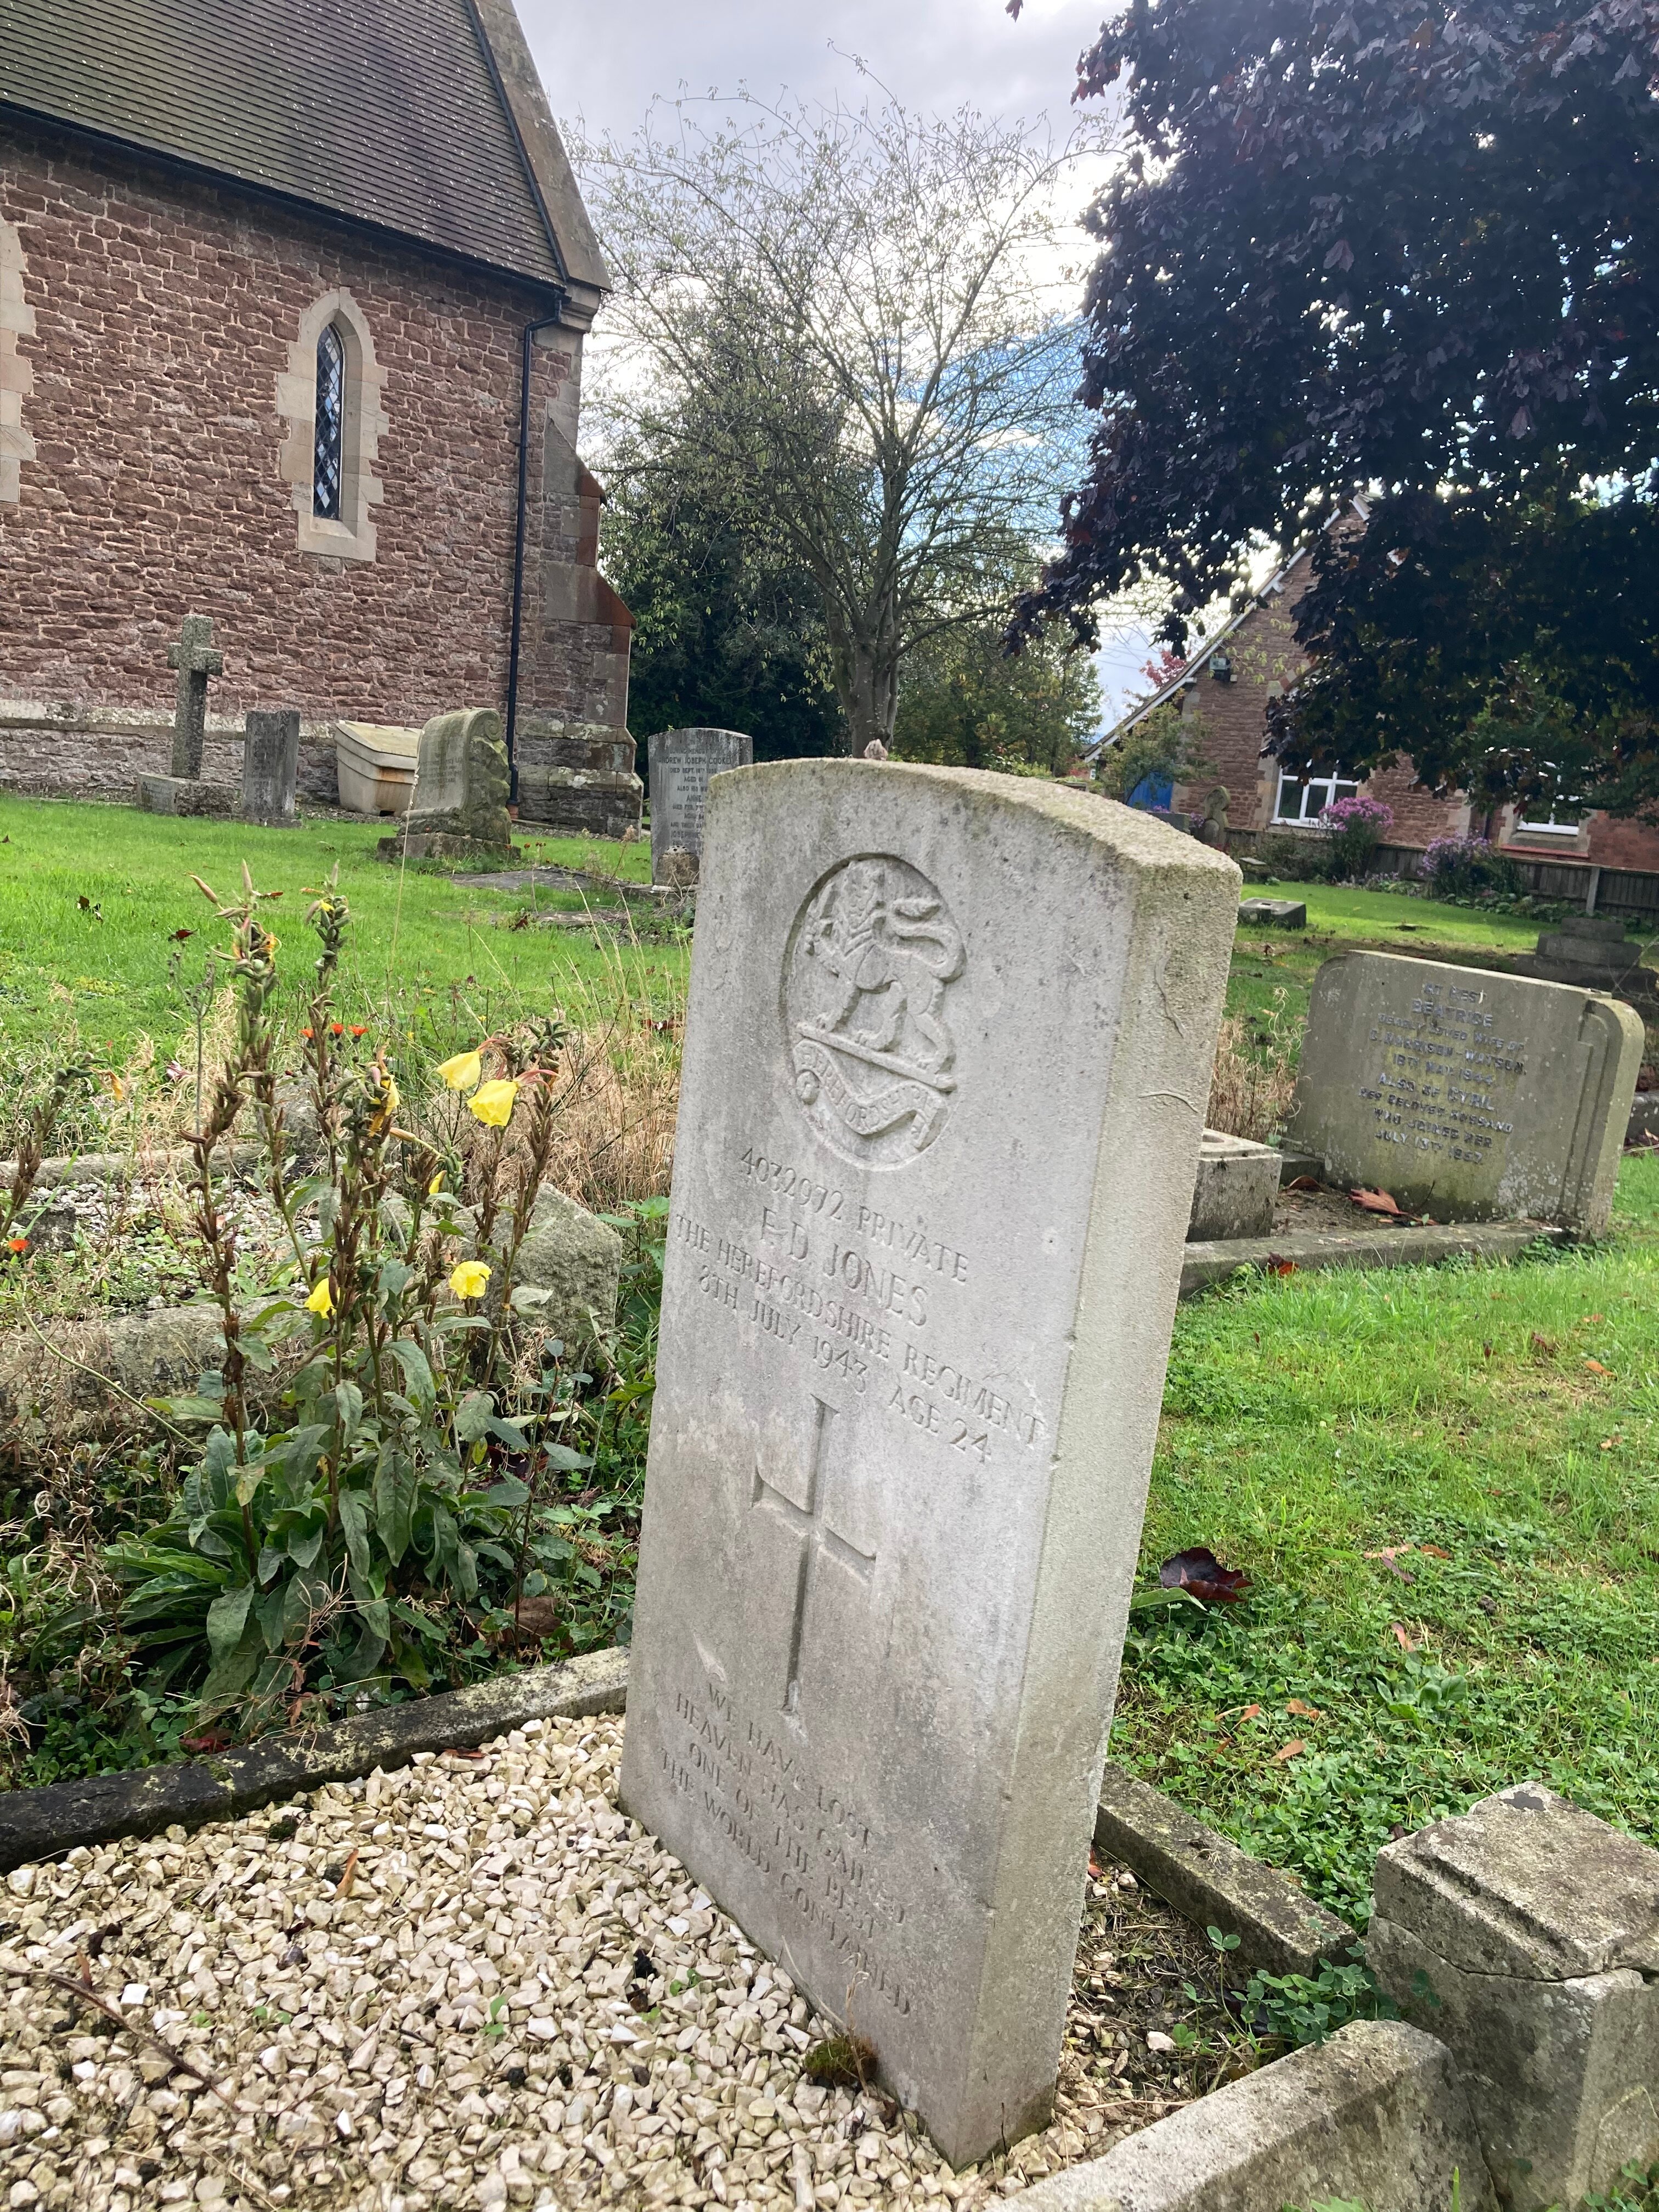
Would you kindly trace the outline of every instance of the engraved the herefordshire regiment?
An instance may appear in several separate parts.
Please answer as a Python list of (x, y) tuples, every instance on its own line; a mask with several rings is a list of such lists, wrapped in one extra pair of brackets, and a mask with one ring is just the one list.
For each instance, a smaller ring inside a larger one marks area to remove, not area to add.
[(800, 761), (719, 774), (708, 786), (629, 1693), (623, 1802), (813, 2000), (874, 2045), (881, 2074), (958, 2166), (1042, 2124), (1050, 2112), (1104, 1745), (1135, 1558), (1240, 878), (1225, 858), (1125, 807), (1028, 780), (862, 762)]

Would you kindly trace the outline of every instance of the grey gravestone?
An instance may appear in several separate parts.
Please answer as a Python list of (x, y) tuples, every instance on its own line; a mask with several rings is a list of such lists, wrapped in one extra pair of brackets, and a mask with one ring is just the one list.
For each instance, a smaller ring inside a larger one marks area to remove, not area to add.
[(686, 1035), (623, 1775), (625, 1804), (824, 2008), (875, 2045), (882, 2074), (958, 2166), (1042, 2124), (1051, 2106), (1092, 1824), (1139, 1539), (1240, 878), (1230, 860), (1125, 807), (1032, 780), (927, 767), (802, 760), (720, 776), (711, 787)]
[(386, 858), (431, 858), (471, 863), (512, 853), (512, 822), (507, 810), (509, 775), (500, 714), (494, 709), (466, 709), (433, 717), (422, 729), (412, 800), (399, 834), (382, 841), (379, 849)]
[(644, 789), (634, 769), (636, 745), (626, 730), (605, 725), (569, 722), (545, 714), (520, 713), (516, 727), (515, 759), (519, 781), (519, 820), (558, 835), (626, 839), (638, 836)]
[(208, 682), (223, 672), (223, 653), (212, 646), (212, 623), (210, 617), (191, 614), (183, 618), (179, 641), (167, 647), (167, 665), (178, 674), (169, 774), (166, 776), (144, 775), (138, 778), (137, 803), (143, 811), (178, 815), (228, 815), (234, 811), (237, 795), (230, 787), (205, 782), (202, 777)]
[(1252, 896), (1241, 902), (1238, 913), (1239, 922), (1251, 926), (1304, 929), (1307, 926), (1307, 908), (1304, 902)]
[(1659, 989), (1659, 972), (1642, 964), (1643, 945), (1626, 937), (1624, 919), (1617, 915), (1569, 916), (1554, 929), (1541, 933), (1529, 968), (1537, 976), (1617, 994), (1627, 999), (1650, 1000)]
[(1605, 1231), (1644, 1046), (1644, 1024), (1630, 1007), (1580, 989), (1383, 954), (1351, 953), (1325, 962), (1314, 985), (1285, 1146), (1319, 1152), (1334, 1182), (1384, 1188), (1406, 1212), (1425, 1212), (1443, 1220), (1520, 1218), (1560, 1224), (1595, 1236)]
[[(667, 887), (685, 888), (697, 880), (708, 791), (711, 777), (717, 773), (752, 764), (753, 740), (748, 734), (714, 728), (690, 728), (658, 733), (648, 740), (653, 883)], [(670, 854), (684, 857), (671, 863)]]
[(243, 819), (268, 826), (292, 826), (295, 823), (301, 716), (298, 708), (270, 711), (252, 710), (246, 716), (241, 794)]

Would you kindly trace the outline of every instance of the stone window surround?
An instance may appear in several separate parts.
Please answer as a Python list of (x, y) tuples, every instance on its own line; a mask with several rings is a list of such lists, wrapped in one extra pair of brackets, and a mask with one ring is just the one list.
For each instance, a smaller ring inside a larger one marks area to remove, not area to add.
[[(349, 291), (337, 289), (324, 293), (306, 312), (289, 352), (287, 370), (276, 379), (276, 406), (289, 429), (279, 456), (283, 481), (290, 486), (298, 522), (298, 546), (301, 552), (369, 562), (376, 556), (376, 534), (371, 510), (384, 499), (383, 485), (374, 470), (380, 438), (389, 427), (380, 403), (386, 376), (378, 364), (367, 319)], [(337, 520), (318, 516), (313, 510), (317, 350), (322, 331), (331, 325), (340, 335), (345, 355), (340, 515)]]
[(18, 339), (35, 335), (35, 312), (26, 301), (22, 281), (27, 267), (20, 234), (15, 227), (0, 218), (0, 503), (16, 504), (21, 501), (21, 465), (35, 459), (35, 442), (22, 419), (22, 401), (33, 387), (31, 364), (17, 352)]

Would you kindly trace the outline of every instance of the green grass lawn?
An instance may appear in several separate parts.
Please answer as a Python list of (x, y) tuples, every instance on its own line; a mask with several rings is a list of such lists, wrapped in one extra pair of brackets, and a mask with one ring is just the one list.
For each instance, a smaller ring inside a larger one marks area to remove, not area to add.
[[(191, 875), (198, 874), (228, 899), (239, 892), (244, 860), (261, 890), (282, 890), (286, 972), (298, 993), (314, 953), (304, 928), (305, 887), (319, 884), (334, 864), (356, 921), (343, 967), (343, 1010), (361, 1020), (381, 1019), (392, 998), (451, 1006), (459, 1023), (488, 1031), (514, 1011), (605, 992), (619, 963), (631, 988), (676, 995), (684, 971), (684, 947), (672, 944), (599, 947), (589, 934), (510, 926), (521, 915), (580, 907), (580, 893), (465, 888), (423, 868), (388, 866), (374, 850), (387, 824), (319, 820), (284, 832), (226, 822), (167, 819), (109, 805), (0, 798), (0, 1034), (15, 1045), (64, 1035), (71, 1018), (84, 1050), (118, 1065), (146, 1035), (166, 1054), (191, 1025), (184, 993), (201, 979), (206, 949), (223, 936)], [(649, 879), (648, 845), (525, 837), (525, 858), (641, 883)], [(615, 907), (599, 889), (593, 902)]]
[(1615, 1242), (1510, 1266), (1295, 1275), (1219, 1292), (1181, 1310), (1142, 1559), (1146, 1580), (1168, 1553), (1202, 1543), (1252, 1577), (1247, 1602), (1155, 1621), (1130, 1641), (1113, 1753), (1264, 1858), (1292, 1869), (1332, 1907), (1363, 1922), (1375, 1851), (1390, 1838), (1515, 1781), (1540, 1778), (1607, 1819), (1659, 1844), (1659, 1160), (1625, 1162)]

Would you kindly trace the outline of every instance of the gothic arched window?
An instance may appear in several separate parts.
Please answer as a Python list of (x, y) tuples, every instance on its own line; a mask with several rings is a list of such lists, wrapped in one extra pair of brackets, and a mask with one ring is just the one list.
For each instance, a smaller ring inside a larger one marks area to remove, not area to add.
[(345, 350), (339, 331), (331, 322), (322, 329), (317, 342), (313, 513), (319, 518), (337, 521), (341, 516), (345, 391)]

